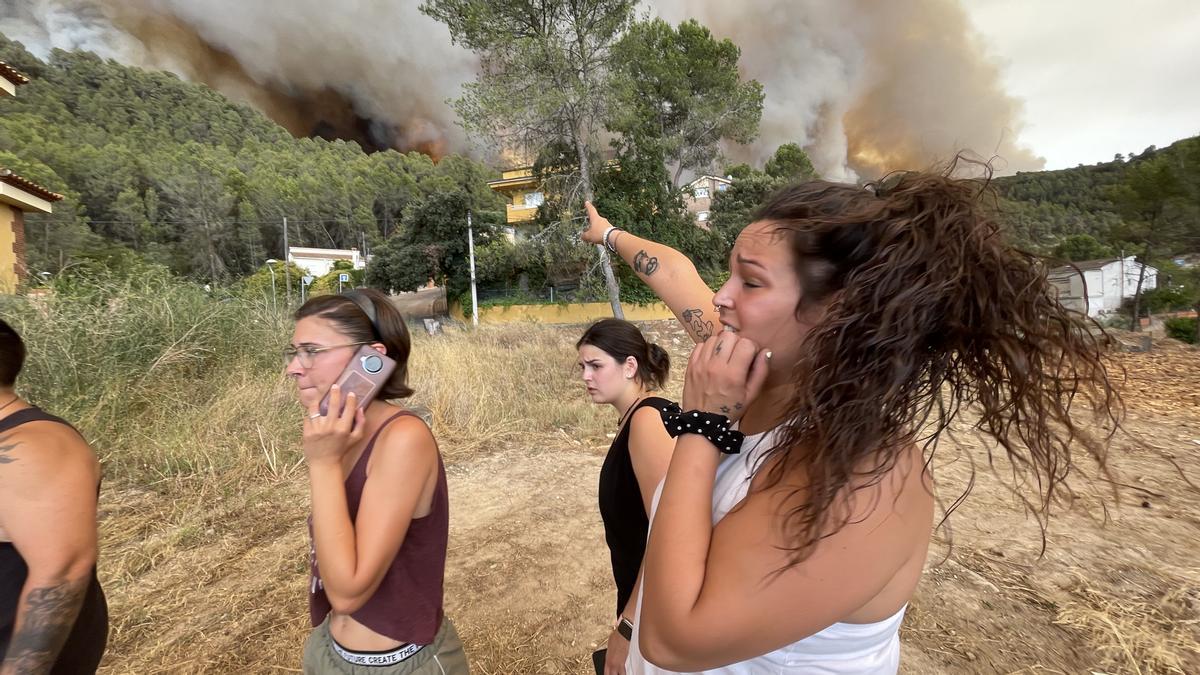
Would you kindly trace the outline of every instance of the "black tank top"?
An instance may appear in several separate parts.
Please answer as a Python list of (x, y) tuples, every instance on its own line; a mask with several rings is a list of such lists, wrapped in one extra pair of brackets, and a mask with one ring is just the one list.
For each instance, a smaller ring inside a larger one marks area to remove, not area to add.
[[(106, 600), (93, 567), (90, 581), (80, 612), (51, 672), (55, 675), (95, 674), (106, 644), (108, 628)], [(11, 542), (0, 542), (0, 662), (5, 658), (13, 632), (20, 597), (28, 572), (25, 562)], [(35, 421), (49, 421), (72, 427), (69, 423), (38, 408), (30, 407), (13, 413), (0, 421), (0, 434), (22, 424)]]
[(629, 436), (633, 415), (642, 407), (651, 406), (662, 412), (673, 402), (660, 397), (647, 397), (636, 403), (633, 409), (628, 412), (628, 420), (611, 444), (600, 474), (599, 489), (599, 506), (605, 530), (606, 541), (609, 547), (614, 579), (617, 589), (617, 615), (623, 611), (632, 594), (645, 552), (649, 521), (643, 502), (642, 495), (632, 463), (629, 447)]

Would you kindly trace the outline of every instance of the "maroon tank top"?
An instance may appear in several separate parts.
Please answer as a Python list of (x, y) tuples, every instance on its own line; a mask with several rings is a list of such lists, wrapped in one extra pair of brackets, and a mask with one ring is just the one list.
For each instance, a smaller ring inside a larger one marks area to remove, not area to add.
[[(448, 494), (445, 470), (439, 451), (438, 458), (438, 475), (429, 515), (412, 520), (401, 546), (377, 589), (362, 607), (350, 616), (377, 633), (402, 642), (421, 645), (433, 643), (443, 617), (443, 585), (448, 536)], [(409, 411), (401, 411), (384, 422), (372, 437), (344, 483), (350, 518), (355, 521), (367, 475), (366, 469), (376, 441), (383, 428), (401, 416), (416, 415)], [(314, 628), (322, 623), (331, 610), (331, 605), (325, 592), (318, 567), (310, 515), (309, 521), (311, 578), (309, 600), (311, 621)], [(404, 448), (391, 448), (391, 452), (403, 452)]]

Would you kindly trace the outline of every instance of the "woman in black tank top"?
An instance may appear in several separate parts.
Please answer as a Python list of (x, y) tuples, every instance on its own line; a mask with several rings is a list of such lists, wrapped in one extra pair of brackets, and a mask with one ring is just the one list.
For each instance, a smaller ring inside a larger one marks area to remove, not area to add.
[(603, 319), (589, 327), (577, 344), (582, 378), (594, 403), (612, 405), (619, 413), (618, 431), (603, 464), (599, 484), (599, 503), (617, 591), (616, 624), (608, 640), (606, 653), (595, 655), (596, 667), (606, 672), (623, 673), (637, 600), (637, 589), (647, 538), (651, 505), (656, 488), (666, 472), (673, 443), (662, 422), (663, 413), (673, 402), (650, 393), (662, 387), (669, 374), (669, 356), (660, 346), (648, 343), (638, 328), (629, 322), (616, 319)]
[[(35, 672), (53, 675), (84, 675), (96, 672), (106, 645), (108, 628), (106, 600), (96, 575), (96, 497), (99, 491), (99, 465), (90, 447), (68, 422), (25, 402), (13, 389), (26, 357), (24, 343), (13, 328), (0, 319), (0, 663), (7, 667), (4, 672)], [(53, 518), (57, 537), (49, 539), (38, 535)]]

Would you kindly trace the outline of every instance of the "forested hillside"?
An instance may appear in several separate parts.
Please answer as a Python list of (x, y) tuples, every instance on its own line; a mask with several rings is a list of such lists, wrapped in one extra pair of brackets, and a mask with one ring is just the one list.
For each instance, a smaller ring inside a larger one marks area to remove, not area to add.
[(475, 208), (495, 210), (499, 204), (484, 184), (495, 172), (464, 157), (450, 156), (437, 163), (422, 154), (389, 151), (367, 154), (355, 143), (295, 138), (253, 109), (233, 103), (204, 86), (181, 81), (173, 75), (125, 67), (87, 53), (55, 51), (46, 64), (0, 34), (0, 58), (33, 78), (14, 98), (0, 99), (0, 164), (67, 196), (52, 215), (28, 217), (29, 265), (33, 270), (54, 272), (79, 258), (105, 258), (117, 263), (131, 251), (183, 275), (224, 282), (260, 268), (266, 258), (282, 258), (282, 221), (288, 217), (291, 245), (346, 247), (379, 244), (435, 193), (455, 193)]
[[(1167, 180), (1177, 186), (1163, 186), (1195, 211), (1197, 187), (1200, 170), (1200, 138), (1180, 140), (1165, 149), (1148, 148), (1139, 154), (1118, 155), (1110, 162), (1061, 170), (1023, 173), (998, 179), (995, 183), (1002, 198), (1001, 207), (1017, 238), (1029, 248), (1049, 254), (1071, 236), (1088, 235), (1115, 250), (1127, 243), (1136, 244), (1136, 239), (1123, 224), (1121, 196), (1130, 176), (1130, 169), (1155, 163), (1167, 169)], [(1195, 249), (1200, 243), (1183, 239), (1173, 244), (1171, 254)], [(1134, 245), (1130, 253), (1140, 253)], [(1129, 219), (1132, 214), (1124, 213), (1124, 219)], [(1190, 217), (1177, 212), (1180, 217)]]
[[(502, 200), (485, 187), (496, 169), (454, 154), (436, 161), (419, 153), (367, 152), (352, 142), (294, 138), (254, 109), (232, 102), (207, 87), (183, 81), (170, 74), (130, 68), (88, 53), (55, 51), (45, 63), (0, 34), (0, 59), (31, 76), (32, 82), (0, 102), (0, 164), (67, 196), (52, 215), (27, 218), (28, 264), (33, 272), (51, 272), (88, 259), (115, 267), (138, 259), (161, 264), (178, 274), (217, 284), (234, 281), (260, 269), (267, 258), (283, 258), (283, 219), (287, 218), (291, 245), (365, 247), (378, 253), (379, 270), (367, 280), (385, 287), (405, 287), (441, 275), (453, 275), (462, 255), (461, 212), (469, 208), (479, 213), (480, 279), (502, 288), (560, 284), (595, 272), (589, 254), (561, 235), (516, 245), (487, 239), (503, 210)], [(1109, 162), (1063, 170), (1020, 174), (996, 180), (1001, 211), (1015, 241), (1034, 251), (1075, 259), (1126, 252), (1154, 261), (1200, 249), (1197, 209), (1200, 178), (1200, 137)], [(733, 189), (717, 197), (712, 210), (712, 237), (673, 215), (679, 195), (664, 192), (663, 152), (639, 134), (628, 134), (617, 149), (625, 170), (598, 180), (597, 200), (616, 223), (681, 246), (711, 275), (720, 268), (730, 241), (765, 194), (785, 182), (815, 175), (801, 147), (785, 143), (763, 168), (741, 165), (725, 170), (736, 178)], [(632, 299), (646, 290), (626, 275)], [(538, 222), (551, 223), (559, 214), (547, 211)], [(457, 293), (463, 282), (461, 273), (451, 284)]]

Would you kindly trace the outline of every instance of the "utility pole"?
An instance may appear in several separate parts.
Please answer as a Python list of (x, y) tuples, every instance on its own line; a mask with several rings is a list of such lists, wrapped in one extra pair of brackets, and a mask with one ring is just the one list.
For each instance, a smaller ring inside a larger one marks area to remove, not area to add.
[(285, 270), (287, 304), (290, 313), (292, 307), (291, 296), (291, 285), (289, 264), (290, 260), (290, 250), (288, 242), (288, 226), (287, 217), (283, 217), (283, 239), (284, 255), (283, 259)]
[(477, 297), (474, 248), (472, 222), (470, 210), (468, 210), (467, 215), (468, 238), (469, 250), (469, 265), (472, 305), (472, 322), (474, 327), (478, 327), (479, 319), (479, 309)]

